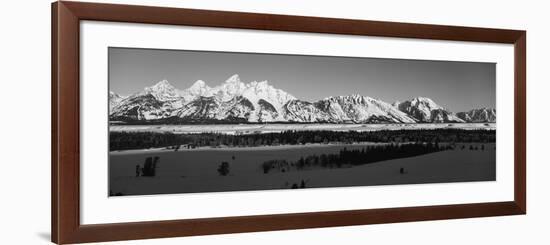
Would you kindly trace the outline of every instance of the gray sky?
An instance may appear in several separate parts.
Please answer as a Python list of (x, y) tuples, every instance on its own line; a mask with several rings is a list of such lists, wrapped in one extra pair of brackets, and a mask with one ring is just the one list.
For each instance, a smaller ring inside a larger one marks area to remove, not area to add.
[(111, 91), (124, 95), (132, 94), (165, 79), (178, 89), (186, 89), (198, 80), (203, 80), (211, 87), (219, 85), (232, 75), (239, 74), (242, 82), (247, 82), (268, 80), (271, 85), (287, 92), (302, 100), (313, 101), (330, 96), (357, 94), (381, 99), (389, 103), (406, 100), (419, 96), (432, 98), (436, 103), (454, 112), (464, 111), (482, 107), (495, 107), (496, 79), (496, 64), (490, 63), (410, 60), (315, 56), (264, 54), (217, 52), (141, 49), (109, 48), (109, 86)]

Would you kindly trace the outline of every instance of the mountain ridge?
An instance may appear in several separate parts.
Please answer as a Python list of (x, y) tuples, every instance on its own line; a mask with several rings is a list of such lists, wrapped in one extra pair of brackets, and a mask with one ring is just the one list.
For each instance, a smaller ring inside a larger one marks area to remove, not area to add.
[(496, 122), (496, 110), (488, 108), (482, 109), (475, 109), (465, 112), (454, 113), (447, 110), (427, 97), (417, 97), (401, 102), (388, 103), (378, 99), (357, 94), (332, 96), (312, 102), (299, 99), (288, 93), (271, 85), (266, 81), (243, 83), (237, 73), (217, 86), (211, 87), (202, 80), (198, 80), (186, 89), (180, 90), (171, 85), (167, 80), (162, 80), (140, 92), (124, 97), (109, 91), (109, 120), (133, 122), (164, 121), (183, 123), (189, 122), (252, 123), (280, 122), (285, 123), (453, 123), (476, 122)]

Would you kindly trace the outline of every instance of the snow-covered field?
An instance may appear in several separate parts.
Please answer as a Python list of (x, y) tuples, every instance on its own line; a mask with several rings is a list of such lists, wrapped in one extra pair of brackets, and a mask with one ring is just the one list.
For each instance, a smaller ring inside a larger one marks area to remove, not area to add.
[(168, 132), (180, 134), (193, 133), (211, 132), (229, 134), (243, 134), (279, 132), (289, 130), (305, 131), (312, 130), (350, 131), (367, 131), (390, 130), (396, 130), (407, 129), (411, 130), (426, 129), (463, 129), (467, 130), (476, 129), (482, 129), (493, 130), (497, 127), (495, 123), (431, 123), (421, 124), (416, 124), (224, 124), (202, 125), (110, 125), (109, 131), (114, 132)]
[[(347, 168), (320, 168), (309, 170), (282, 172), (275, 171), (264, 174), (261, 169), (262, 162), (274, 159), (296, 160), (303, 156), (326, 153), (335, 153), (346, 147), (350, 149), (361, 148), (373, 143), (353, 144), (298, 146), (279, 148), (253, 149), (241, 148), (234, 150), (212, 148), (187, 150), (178, 152), (163, 150), (110, 152), (110, 189), (114, 194), (135, 195), (181, 193), (281, 189), (289, 189), (294, 184), (305, 182), (306, 188), (381, 185), (453, 182), (468, 181), (494, 181), (496, 175), (495, 153), (495, 144), (485, 144), (483, 151), (480, 144), (465, 144), (465, 149), (461, 149), (460, 143), (455, 149), (402, 159), (396, 159)], [(147, 156), (160, 156), (156, 177), (135, 177), (135, 168), (139, 163), (142, 167)], [(222, 161), (230, 162), (230, 171), (228, 176), (220, 176), (216, 170)], [(480, 150), (470, 150), (469, 145), (478, 146)], [(400, 168), (404, 168), (406, 173), (400, 174)]]

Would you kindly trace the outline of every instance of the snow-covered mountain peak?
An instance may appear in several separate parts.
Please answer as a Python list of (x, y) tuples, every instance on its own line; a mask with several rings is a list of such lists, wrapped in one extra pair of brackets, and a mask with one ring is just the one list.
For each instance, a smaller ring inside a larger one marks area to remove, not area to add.
[(166, 80), (163, 80), (150, 87), (146, 87), (142, 93), (140, 94), (142, 95), (149, 94), (154, 96), (157, 100), (162, 101), (177, 99), (179, 96), (177, 89), (173, 86)]
[(401, 123), (494, 122), (496, 118), (496, 110), (488, 108), (482, 108), (460, 113), (456, 115), (435, 103), (432, 99), (425, 97), (418, 97), (402, 102), (398, 101), (390, 104), (382, 100), (357, 94), (333, 96), (317, 101), (311, 101), (301, 100), (286, 92), (273, 86), (267, 80), (243, 83), (237, 73), (215, 87), (210, 87), (202, 80), (198, 80), (185, 90), (178, 90), (166, 80), (162, 80), (138, 93), (125, 97), (109, 91), (110, 115), (113, 120), (156, 120), (176, 117), (183, 122), (190, 122), (218, 120), (222, 122), (289, 122), (312, 123)]
[(212, 88), (211, 88), (202, 80), (197, 80), (192, 86), (180, 92), (181, 96), (183, 97), (185, 101), (190, 101), (202, 96), (207, 97), (212, 96)]
[(295, 97), (284, 91), (280, 89), (278, 89), (269, 84), (270, 83), (266, 80), (260, 82), (254, 81), (248, 84), (246, 84), (247, 90), (246, 88), (245, 93), (249, 90), (253, 90), (254, 93), (269, 97), (281, 97), (281, 99), (277, 99), (285, 102), (287, 102), (285, 101), (296, 99)]
[(259, 81), (261, 82), (254, 81), (248, 84), (249, 87), (252, 87), (256, 89), (257, 90), (263, 90), (271, 88), (274, 88), (267, 82), (269, 81), (265, 80), (263, 81)]
[(129, 96), (124, 96), (119, 94), (112, 91), (109, 91), (109, 96), (110, 100), (117, 100), (119, 101), (128, 97)]
[(110, 110), (120, 103), (122, 100), (126, 98), (127, 97), (118, 94), (112, 91), (109, 91), (109, 106)]
[(411, 103), (416, 106), (423, 106), (433, 110), (434, 109), (443, 109), (443, 108), (435, 103), (432, 99), (425, 97), (416, 97), (411, 100)]
[(226, 84), (237, 84), (241, 83), (241, 82), (240, 78), (238, 74), (234, 74), (225, 81)]
[(411, 100), (424, 101), (428, 101), (433, 102), (433, 100), (427, 97), (419, 96), (416, 97)]
[(452, 112), (448, 111), (444, 108), (435, 103), (432, 99), (425, 97), (417, 97), (410, 100), (402, 102), (398, 104), (394, 104), (400, 111), (404, 112), (414, 118), (420, 122), (435, 122), (439, 123), (446, 122), (464, 122), (463, 120), (457, 117)]
[(211, 88), (202, 80), (197, 80), (193, 85), (186, 89), (179, 92), (180, 94), (186, 102), (191, 101), (199, 97), (208, 97), (212, 96), (212, 88)]
[(363, 96), (359, 94), (352, 94), (348, 95), (338, 96), (335, 97), (331, 96), (325, 99), (325, 100), (332, 101), (338, 101), (348, 103), (352, 102), (355, 103), (366, 103), (374, 101), (378, 101), (378, 100), (367, 96)]
[[(260, 108), (260, 104), (259, 104), (261, 100), (270, 104), (271, 107), (273, 107), (274, 111), (282, 111), (283, 106), (288, 102), (292, 100), (296, 100), (296, 98), (290, 94), (280, 89), (275, 88), (268, 83), (268, 81), (262, 81), (260, 82), (254, 81), (245, 85), (247, 87), (243, 90), (241, 95), (246, 98), (253, 103), (256, 107)], [(263, 103), (264, 107), (267, 103)]]
[(165, 79), (158, 82), (154, 85), (150, 87), (147, 88), (149, 89), (153, 89), (157, 90), (164, 89), (175, 89), (175, 87), (171, 85), (168, 81), (168, 80)]
[(236, 96), (242, 95), (243, 91), (245, 90), (247, 86), (243, 83), (241, 81), (238, 74), (235, 74), (229, 78), (222, 84), (213, 88), (212, 93), (219, 99), (223, 101), (227, 101), (232, 99)]
[(147, 92), (155, 92), (168, 91), (175, 90), (175, 87), (170, 84), (167, 80), (161, 80), (152, 86), (148, 87), (147, 86), (144, 90)]
[(200, 88), (205, 87), (207, 86), (205, 82), (202, 80), (198, 80), (189, 88)]
[(210, 90), (211, 88), (208, 86), (206, 84), (203, 80), (197, 80), (192, 86), (187, 89), (188, 91), (192, 91), (193, 93), (197, 95), (201, 95)]
[(357, 94), (350, 94), (352, 95), (330, 97), (315, 103), (316, 107), (325, 112), (330, 119), (327, 121), (333, 121), (337, 122), (342, 121), (351, 121), (357, 123), (378, 123), (382, 122), (403, 123), (412, 123), (416, 121), (409, 117), (404, 113), (393, 107), (389, 104), (381, 100)]
[(461, 112), (457, 113), (457, 116), (465, 121), (472, 122), (496, 122), (496, 111), (494, 108), (482, 107), (484, 108), (475, 109), (465, 112)]

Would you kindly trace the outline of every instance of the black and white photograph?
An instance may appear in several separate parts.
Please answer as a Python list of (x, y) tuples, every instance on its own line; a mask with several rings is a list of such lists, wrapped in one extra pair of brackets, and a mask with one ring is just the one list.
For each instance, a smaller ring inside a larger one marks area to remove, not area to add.
[(236, 191), (297, 189), (489, 181), (496, 181), (496, 63), (300, 55), (152, 49), (109, 47), (108, 54), (109, 197), (120, 196)]

